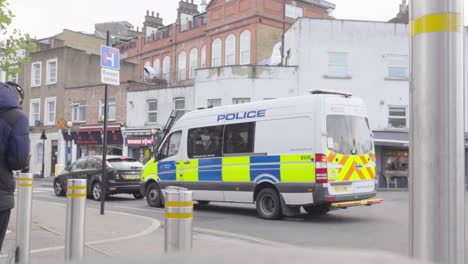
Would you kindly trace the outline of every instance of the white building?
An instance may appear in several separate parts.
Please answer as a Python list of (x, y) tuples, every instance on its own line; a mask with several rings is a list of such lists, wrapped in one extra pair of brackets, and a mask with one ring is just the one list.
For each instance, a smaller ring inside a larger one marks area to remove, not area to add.
[[(231, 66), (197, 70), (194, 87), (188, 87), (183, 91), (172, 88), (141, 92), (129, 93), (129, 99), (140, 106), (129, 110), (127, 123), (129, 127), (145, 127), (144, 117), (149, 114), (145, 111), (145, 101), (152, 97), (158, 99), (158, 124), (165, 122), (174, 98), (183, 97), (192, 102), (185, 107), (187, 111), (195, 108), (239, 103), (306, 94), (312, 90), (321, 89), (346, 91), (364, 99), (368, 106), (370, 126), (373, 131), (376, 144), (376, 153), (378, 160), (377, 173), (381, 186), (391, 186), (406, 187), (408, 171), (409, 83), (409, 33), (408, 25), (382, 22), (319, 19), (300, 18), (285, 34), (285, 66)], [(163, 101), (168, 105), (164, 108)], [(464, 116), (468, 122), (468, 115)]]

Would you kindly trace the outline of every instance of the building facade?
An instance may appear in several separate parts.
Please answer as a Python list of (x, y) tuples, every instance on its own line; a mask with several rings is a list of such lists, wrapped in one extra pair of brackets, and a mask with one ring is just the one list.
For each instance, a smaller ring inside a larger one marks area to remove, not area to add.
[[(87, 60), (88, 54), (97, 53), (100, 45), (104, 44), (104, 40), (93, 36), (68, 30), (64, 30), (63, 32), (55, 36), (37, 41), (38, 50), (30, 54), (31, 62), (23, 66), (19, 79), (19, 83), (25, 90), (26, 96), (23, 105), (25, 112), (29, 114), (29, 119), (31, 131), (31, 150), (30, 169), (33, 174), (41, 175), (43, 160), (45, 165), (44, 176), (54, 175), (56, 164), (64, 164), (65, 150), (65, 144), (60, 129), (57, 125), (57, 121), (65, 119), (64, 112), (65, 105), (63, 99), (66, 87), (92, 82), (97, 83), (97, 76), (93, 80)], [(40, 136), (44, 130), (48, 140), (41, 140)], [(43, 144), (45, 144), (45, 154), (43, 150)]]
[(296, 1), (270, 0), (253, 1), (249, 0), (213, 0), (207, 6), (205, 11), (200, 13), (196, 4), (186, 1), (179, 1), (178, 15), (176, 23), (164, 26), (162, 19), (157, 15), (146, 13), (144, 29), (146, 34), (146, 38), (139, 38), (135, 43), (127, 43), (119, 45), (123, 58), (140, 66), (139, 72), (141, 80), (152, 82), (163, 79), (169, 87), (193, 85), (196, 69), (233, 65), (268, 64), (274, 46), (281, 42), (281, 37), (286, 29), (299, 17), (316, 17), (327, 18), (336, 5), (322, 0), (300, 0)]

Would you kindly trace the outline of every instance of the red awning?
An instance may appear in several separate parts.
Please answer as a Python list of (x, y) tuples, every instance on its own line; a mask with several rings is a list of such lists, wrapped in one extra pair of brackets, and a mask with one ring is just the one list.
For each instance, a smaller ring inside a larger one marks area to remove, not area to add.
[[(94, 126), (80, 126), (79, 128), (79, 132), (102, 132), (103, 130), (103, 125), (96, 125)], [(119, 124), (115, 125), (108, 125), (107, 130), (111, 132), (114, 131), (120, 131), (121, 129), (121, 125)]]

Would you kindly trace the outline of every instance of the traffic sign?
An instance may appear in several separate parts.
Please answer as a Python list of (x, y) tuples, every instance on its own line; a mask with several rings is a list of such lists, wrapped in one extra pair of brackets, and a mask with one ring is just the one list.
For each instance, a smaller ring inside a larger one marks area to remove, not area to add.
[(101, 82), (105, 84), (113, 85), (117, 86), (120, 85), (120, 75), (118, 70), (109, 69), (105, 68), (101, 68)]
[(120, 53), (119, 49), (118, 49), (103, 45), (101, 45), (101, 66), (102, 68), (106, 68), (119, 71), (120, 67)]

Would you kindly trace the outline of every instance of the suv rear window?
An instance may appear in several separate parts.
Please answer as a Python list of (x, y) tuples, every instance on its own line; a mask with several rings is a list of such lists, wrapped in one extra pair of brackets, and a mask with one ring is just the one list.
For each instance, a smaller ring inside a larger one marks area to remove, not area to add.
[(108, 161), (112, 167), (113, 169), (120, 170), (138, 170), (143, 169), (143, 164), (140, 162), (134, 159), (108, 159)]

